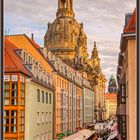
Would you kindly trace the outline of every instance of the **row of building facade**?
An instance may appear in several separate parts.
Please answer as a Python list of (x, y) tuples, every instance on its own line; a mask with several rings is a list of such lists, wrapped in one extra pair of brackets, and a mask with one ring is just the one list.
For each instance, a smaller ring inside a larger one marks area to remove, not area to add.
[(4, 103), (4, 124), (5, 140), (14, 139), (12, 140), (21, 139), (28, 139), (33, 140), (42, 138), (47, 139), (52, 139), (57, 137), (57, 134), (62, 133), (69, 131), (75, 132), (79, 128), (83, 128), (93, 123), (95, 113), (94, 108), (94, 103), (95, 95), (89, 81), (82, 76), (82, 74), (66, 64), (62, 62), (62, 60), (46, 49), (39, 46), (31, 39), (25, 35), (13, 35), (5, 37), (5, 43), (4, 47), (5, 51), (5, 74), (4, 76), (5, 86), (4, 94), (5, 92)]

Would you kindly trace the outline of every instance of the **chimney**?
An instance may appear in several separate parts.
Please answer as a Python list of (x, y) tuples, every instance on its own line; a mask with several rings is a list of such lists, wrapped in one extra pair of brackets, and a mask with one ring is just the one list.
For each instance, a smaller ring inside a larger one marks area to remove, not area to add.
[(34, 34), (32, 32), (31, 37), (31, 39), (34, 40)]

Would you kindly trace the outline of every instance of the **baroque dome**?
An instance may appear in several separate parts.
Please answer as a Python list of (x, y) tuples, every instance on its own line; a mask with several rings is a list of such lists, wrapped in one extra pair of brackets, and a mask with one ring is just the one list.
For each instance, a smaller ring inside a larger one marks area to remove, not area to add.
[[(71, 62), (68, 64), (74, 64), (74, 61), (77, 61), (77, 59), (80, 59), (88, 57), (87, 48), (87, 38), (85, 33), (83, 29), (83, 23), (78, 23), (74, 17), (75, 15), (73, 11), (73, 0), (58, 0), (58, 9), (56, 14), (56, 18), (53, 23), (48, 23), (48, 28), (46, 33), (44, 37), (44, 45), (48, 50), (52, 52), (58, 56), (62, 58), (62, 60), (66, 62)], [(82, 57), (77, 57), (76, 54), (76, 50), (79, 56), (81, 56)], [(82, 56), (83, 54), (83, 58)], [(75, 58), (76, 57), (78, 58)]]
[(80, 25), (74, 18), (68, 17), (60, 17), (56, 19), (55, 19), (53, 23), (48, 23), (48, 30), (46, 34), (45, 35), (45, 40), (44, 44), (48, 49), (52, 51), (61, 51), (59, 52), (64, 51), (73, 51), (75, 50), (75, 46), (77, 46), (78, 40), (78, 38), (81, 32), (81, 36), (83, 39), (83, 45), (87, 46), (87, 41), (86, 43), (87, 38), (86, 35), (83, 30), (83, 26), (82, 22)]

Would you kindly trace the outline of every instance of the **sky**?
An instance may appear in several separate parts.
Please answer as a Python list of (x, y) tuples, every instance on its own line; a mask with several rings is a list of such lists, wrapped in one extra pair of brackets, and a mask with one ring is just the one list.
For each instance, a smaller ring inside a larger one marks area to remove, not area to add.
[[(74, 0), (74, 7), (75, 17), (79, 23), (83, 22), (85, 32), (87, 35), (87, 41), (88, 45), (87, 46), (90, 56), (94, 45), (94, 41), (96, 41), (100, 59), (101, 59), (101, 66), (102, 70), (105, 75), (108, 81), (112, 73), (115, 77), (116, 75), (119, 49), (121, 33), (122, 34), (125, 21), (125, 14), (133, 12), (136, 6), (136, 0)], [(5, 34), (25, 34), (31, 37), (32, 32), (34, 35), (34, 39), (39, 45), (43, 47), (44, 41), (44, 36), (47, 30), (47, 26), (48, 22), (53, 22), (56, 17), (57, 5), (57, 0), (4, 0), (4, 25), (5, 29), (4, 30)]]

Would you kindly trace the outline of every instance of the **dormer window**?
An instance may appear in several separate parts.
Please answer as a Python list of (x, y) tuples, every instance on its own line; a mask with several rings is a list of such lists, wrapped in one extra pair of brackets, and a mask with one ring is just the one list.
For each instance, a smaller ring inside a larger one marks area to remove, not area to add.
[(35, 63), (35, 58), (32, 58), (32, 63)]
[(37, 68), (38, 67), (34, 66), (34, 75), (36, 78), (38, 74), (37, 69)]
[(48, 78), (48, 74), (46, 74), (45, 79), (45, 80), (47, 84), (49, 79)]
[(26, 53), (27, 52), (23, 51), (23, 60), (25, 63), (26, 59)]
[(30, 53), (28, 58), (29, 62), (27, 63), (31, 63), (31, 58)]
[(26, 54), (26, 58), (25, 62), (28, 63), (29, 63), (29, 56), (27, 52)]
[(50, 85), (52, 85), (52, 76), (50, 74)]
[(27, 64), (26, 66), (32, 73), (33, 69), (33, 65), (31, 64)]
[(39, 80), (42, 80), (42, 71), (43, 70), (39, 69)]
[(22, 50), (17, 50), (16, 52), (21, 59), (22, 57)]
[(42, 79), (44, 83), (46, 79), (45, 77), (46, 73), (45, 71), (44, 71), (42, 75)]

